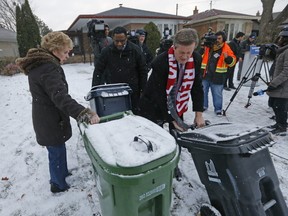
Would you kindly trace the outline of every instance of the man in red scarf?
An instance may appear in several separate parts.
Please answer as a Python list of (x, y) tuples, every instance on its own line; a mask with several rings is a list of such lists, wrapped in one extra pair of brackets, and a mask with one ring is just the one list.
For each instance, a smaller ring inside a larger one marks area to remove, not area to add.
[[(201, 76), (201, 54), (194, 52), (194, 50), (198, 43), (198, 37), (197, 32), (193, 29), (182, 29), (176, 33), (172, 46), (168, 50), (163, 52), (155, 58), (151, 65), (152, 71), (141, 97), (139, 105), (140, 111), (140, 115), (162, 126), (168, 121), (170, 133), (171, 133), (173, 128), (179, 131), (186, 131), (189, 127), (183, 120), (183, 115), (188, 109), (189, 98), (192, 97), (193, 106), (193, 110), (195, 113), (194, 123), (198, 128), (206, 125), (202, 115), (204, 98)], [(181, 179), (182, 175), (177, 165), (174, 172), (174, 175), (179, 182)]]
[(193, 52), (199, 41), (197, 33), (194, 29), (182, 29), (176, 33), (173, 44), (168, 51), (162, 53), (151, 63), (152, 71), (140, 100), (140, 115), (141, 115), (158, 124), (161, 125), (168, 121), (170, 130), (174, 128), (180, 131), (185, 131), (190, 127), (183, 122), (183, 115), (188, 109), (188, 102), (191, 95), (193, 106), (193, 110), (195, 113), (194, 123), (198, 128), (206, 125), (202, 115), (203, 110), (203, 90), (201, 76), (201, 55), (195, 52)]

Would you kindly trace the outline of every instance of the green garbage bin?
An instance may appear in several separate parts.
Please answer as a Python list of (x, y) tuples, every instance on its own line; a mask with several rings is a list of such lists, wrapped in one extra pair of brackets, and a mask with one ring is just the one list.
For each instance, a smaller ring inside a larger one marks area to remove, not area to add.
[(92, 162), (95, 173), (96, 183), (101, 210), (103, 216), (166, 216), (170, 215), (170, 210), (172, 191), (172, 181), (175, 168), (179, 160), (179, 150), (174, 139), (167, 131), (150, 121), (139, 116), (131, 115), (125, 115), (122, 118), (86, 127), (80, 124), (80, 128), (86, 150)]

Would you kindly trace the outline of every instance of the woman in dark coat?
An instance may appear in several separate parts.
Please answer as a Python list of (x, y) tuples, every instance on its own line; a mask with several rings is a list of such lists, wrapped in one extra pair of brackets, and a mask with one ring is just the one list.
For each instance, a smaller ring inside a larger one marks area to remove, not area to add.
[(50, 176), (51, 192), (55, 193), (64, 191), (69, 189), (69, 185), (66, 183), (65, 179), (69, 174), (67, 166), (66, 151), (65, 142), (71, 137), (72, 133), (69, 115), (78, 121), (84, 121), (93, 124), (98, 123), (100, 119), (96, 113), (76, 102), (68, 93), (68, 86), (63, 69), (60, 65), (68, 59), (70, 50), (73, 48), (72, 40), (65, 34), (61, 32), (51, 32), (43, 37), (41, 43), (41, 48), (33, 48), (28, 51), (26, 57), (17, 59), (16, 62), (20, 68), (28, 76), (29, 86), (32, 97), (32, 117), (34, 130), (36, 134), (37, 142), (41, 145), (46, 147), (48, 151)]

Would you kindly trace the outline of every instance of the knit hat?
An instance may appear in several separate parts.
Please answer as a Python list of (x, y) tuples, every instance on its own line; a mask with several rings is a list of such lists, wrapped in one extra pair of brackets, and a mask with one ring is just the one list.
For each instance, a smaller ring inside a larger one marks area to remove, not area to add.
[(143, 29), (139, 29), (137, 30), (136, 31), (137, 36), (138, 35), (142, 35), (146, 36), (146, 31), (142, 30)]

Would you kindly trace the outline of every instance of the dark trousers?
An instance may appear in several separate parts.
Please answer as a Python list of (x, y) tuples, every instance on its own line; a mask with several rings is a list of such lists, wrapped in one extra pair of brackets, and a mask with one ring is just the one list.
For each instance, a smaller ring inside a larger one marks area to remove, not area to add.
[(239, 62), (238, 67), (237, 80), (239, 81), (241, 79), (241, 75), (242, 71), (244, 58), (243, 57), (241, 62)]
[(226, 79), (224, 85), (224, 87), (230, 87), (228, 88), (234, 87), (233, 78), (234, 80), (234, 74), (235, 66), (231, 67), (232, 68), (228, 67), (226, 75)]
[(68, 184), (67, 184), (65, 179), (68, 175), (67, 160), (65, 142), (64, 144), (53, 146), (47, 146), (49, 163), (50, 180), (50, 184), (55, 184), (59, 189), (64, 190), (70, 187), (69, 186)]
[(275, 114), (276, 122), (279, 126), (283, 127), (287, 127), (287, 119), (288, 103), (288, 99), (284, 98), (278, 98), (270, 97), (269, 100), (269, 104), (272, 108)]

